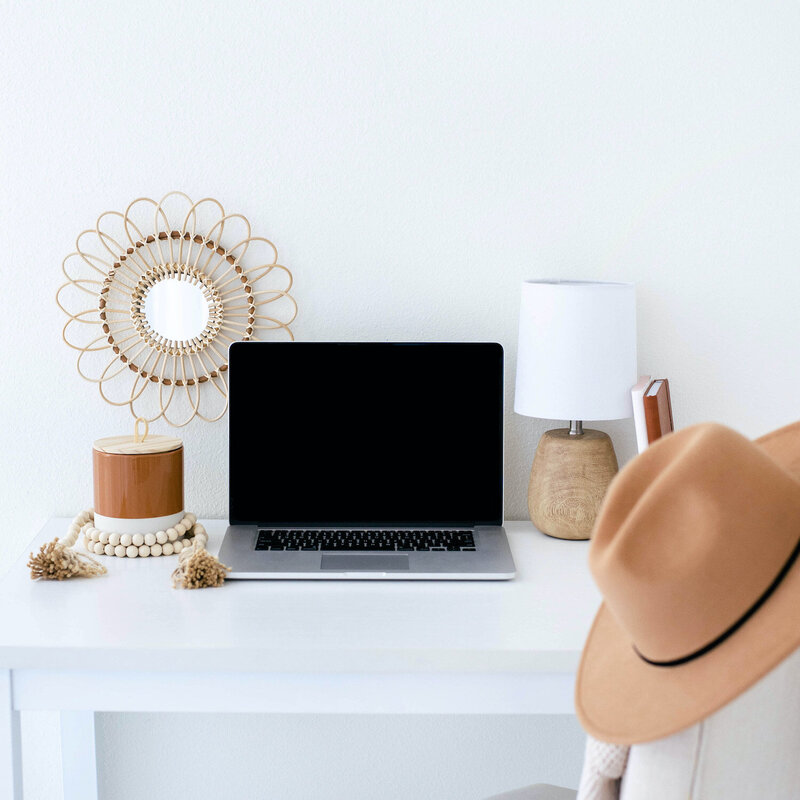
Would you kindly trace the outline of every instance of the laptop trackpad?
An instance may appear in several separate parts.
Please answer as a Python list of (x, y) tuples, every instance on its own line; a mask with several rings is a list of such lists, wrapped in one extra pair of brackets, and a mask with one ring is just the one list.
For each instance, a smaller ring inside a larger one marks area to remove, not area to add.
[(349, 572), (356, 571), (392, 571), (409, 569), (409, 560), (407, 555), (377, 555), (323, 554), (321, 560), (321, 569)]

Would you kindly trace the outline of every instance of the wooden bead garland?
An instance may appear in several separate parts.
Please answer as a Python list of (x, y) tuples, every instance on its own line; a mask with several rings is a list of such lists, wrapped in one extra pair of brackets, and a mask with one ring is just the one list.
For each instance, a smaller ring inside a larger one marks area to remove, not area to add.
[(91, 557), (77, 553), (72, 549), (80, 534), (84, 532), (84, 543), (90, 551), (100, 554), (95, 548), (101, 547), (104, 554), (122, 557), (138, 557), (179, 554), (178, 565), (171, 575), (173, 588), (192, 589), (222, 586), (230, 569), (205, 549), (208, 539), (206, 531), (193, 514), (186, 514), (183, 520), (173, 528), (153, 534), (125, 535), (127, 546), (122, 543), (123, 535), (100, 531), (94, 527), (94, 509), (88, 509), (75, 517), (68, 527), (64, 540), (55, 539), (41, 546), (38, 555), (31, 554), (28, 564), (33, 580), (61, 580), (74, 577), (91, 577), (107, 573), (107, 568)]
[(87, 551), (96, 555), (102, 555), (131, 558), (179, 554), (196, 542), (204, 548), (208, 540), (207, 532), (192, 513), (187, 513), (177, 525), (164, 531), (145, 534), (121, 534), (102, 531), (94, 526), (94, 509), (88, 509), (75, 517), (70, 525), (64, 542), (65, 546), (72, 546), (81, 533), (83, 537), (83, 544)]

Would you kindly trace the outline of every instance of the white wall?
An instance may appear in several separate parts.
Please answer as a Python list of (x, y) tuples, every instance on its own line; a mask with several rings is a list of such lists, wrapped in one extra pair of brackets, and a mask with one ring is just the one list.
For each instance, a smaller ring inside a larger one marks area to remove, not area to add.
[[(59, 340), (63, 318), (53, 302), (63, 257), (100, 212), (179, 187), (193, 197), (214, 195), (273, 240), (296, 279), (298, 339), (493, 339), (506, 345), (508, 373), (506, 505), (508, 518), (524, 518), (527, 474), (537, 437), (550, 423), (516, 417), (511, 411), (519, 282), (531, 276), (632, 280), (638, 283), (640, 370), (670, 376), (678, 426), (713, 417), (754, 436), (799, 417), (800, 373), (795, 367), (800, 320), (799, 7), (791, 3), (635, 2), (438, 2), (314, 4), (230, 1), (223, 3), (4, 3), (0, 17), (2, 289), (0, 293), (0, 479), (3, 489), (0, 571), (10, 566), (48, 515), (70, 515), (91, 501), (90, 446), (95, 438), (129, 430), (126, 414), (105, 405), (75, 371), (73, 354)], [(423, 780), (437, 760), (416, 752), (416, 766), (383, 797), (465, 797), (545, 777), (576, 781), (581, 740), (571, 720), (492, 720), (468, 729), (510, 757), (507, 782), (459, 738), (460, 721), (406, 720), (393, 730), (408, 741), (434, 739), (457, 780), (428, 791)], [(147, 739), (150, 753), (170, 749), (174, 735), (191, 736), (195, 720), (110, 718), (102, 722), (101, 773), (109, 797), (141, 797), (123, 749)], [(258, 758), (257, 741), (277, 742), (281, 724), (297, 742), (317, 736), (331, 721), (227, 719), (198, 728), (215, 775), (230, 774), (242, 752)], [(206, 517), (226, 515), (225, 427), (194, 424), (183, 433), (187, 452), (187, 505)], [(38, 797), (53, 797), (52, 747), (43, 733), (38, 763), (25, 768)], [(343, 797), (342, 779), (332, 759), (311, 762), (320, 796)], [(384, 721), (343, 719), (348, 742), (367, 744)], [(621, 422), (597, 425), (611, 432), (623, 461), (633, 453), (632, 425)], [(181, 765), (171, 758), (158, 764), (172, 787)], [(216, 730), (227, 730), (229, 747), (217, 748)], [(283, 783), (282, 797), (309, 796)], [(391, 764), (376, 752), (380, 770)]]

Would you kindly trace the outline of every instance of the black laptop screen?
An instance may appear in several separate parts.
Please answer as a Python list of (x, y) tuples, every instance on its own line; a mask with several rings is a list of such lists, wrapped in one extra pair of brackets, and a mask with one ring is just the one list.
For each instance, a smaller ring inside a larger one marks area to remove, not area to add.
[(453, 525), (502, 524), (503, 348), (497, 344), (269, 343), (236, 343), (230, 347), (230, 523), (275, 526)]

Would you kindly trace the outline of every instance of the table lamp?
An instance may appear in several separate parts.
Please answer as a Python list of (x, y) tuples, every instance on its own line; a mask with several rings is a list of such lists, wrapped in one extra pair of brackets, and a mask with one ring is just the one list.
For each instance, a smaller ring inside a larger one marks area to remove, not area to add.
[(632, 416), (631, 388), (637, 380), (635, 291), (634, 284), (548, 280), (530, 280), (522, 285), (514, 411), (525, 416), (570, 421), (570, 427), (549, 430), (541, 437), (533, 460), (528, 491), (528, 509), (533, 523), (545, 534), (562, 539), (588, 539), (608, 484), (619, 469), (611, 438), (604, 432), (583, 428), (583, 421), (620, 419)]

